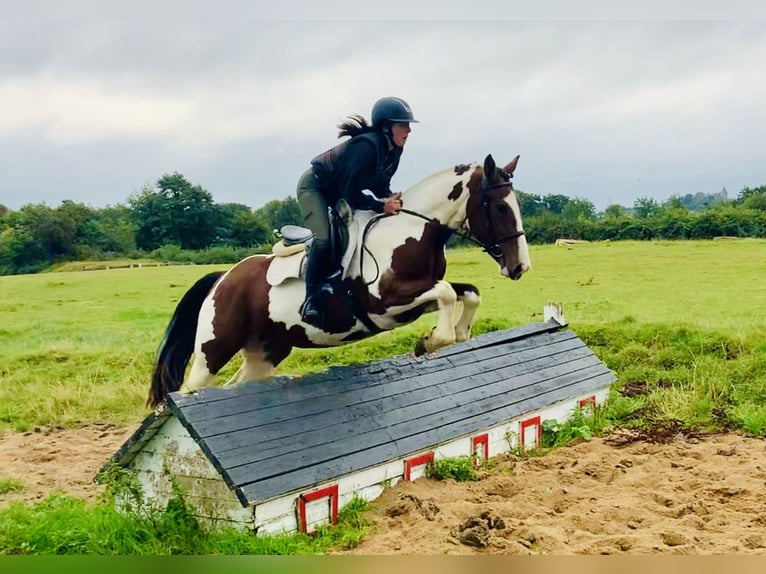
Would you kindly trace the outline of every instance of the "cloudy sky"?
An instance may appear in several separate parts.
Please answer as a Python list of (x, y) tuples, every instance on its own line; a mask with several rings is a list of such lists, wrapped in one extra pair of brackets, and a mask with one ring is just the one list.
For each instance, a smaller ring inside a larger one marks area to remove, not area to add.
[(418, 119), (391, 187), (403, 190), (421, 178), (450, 165), (482, 160), (489, 153), (503, 163), (520, 154), (515, 186), (529, 193), (588, 198), (600, 210), (613, 203), (629, 206), (640, 196), (662, 201), (674, 194), (727, 191), (732, 198), (744, 187), (766, 184), (766, 38), (763, 15), (731, 8), (726, 14), (688, 8), (630, 13), (594, 9), (545, 12), (513, 11), (510, 0), (461, 2), (443, 1), (439, 14), (410, 2), (377, 3), (376, 11), (351, 10), (332, 1), (284, 5), (223, 0), (214, 13), (199, 3), (166, 2), (151, 10), (137, 0), (121, 13), (65, 12), (52, 3), (43, 12), (39, 5), (0, 19), (0, 203), (15, 209), (32, 202), (57, 206), (66, 198), (96, 207), (126, 203), (129, 195), (175, 171), (211, 192), (216, 203), (237, 202), (254, 207), (293, 195), (297, 180), (312, 157), (337, 142), (335, 125), (351, 112), (366, 115), (376, 98), (393, 94), (409, 101)]

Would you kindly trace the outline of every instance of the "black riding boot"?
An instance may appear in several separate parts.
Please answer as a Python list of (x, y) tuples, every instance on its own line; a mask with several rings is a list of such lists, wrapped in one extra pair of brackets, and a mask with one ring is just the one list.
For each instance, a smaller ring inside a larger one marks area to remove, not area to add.
[(302, 307), (302, 311), (301, 320), (318, 328), (322, 328), (323, 310), (321, 307), (321, 302), (320, 291), (323, 283), (329, 252), (329, 242), (315, 239), (312, 244), (309, 251), (305, 274), (306, 292), (306, 297)]

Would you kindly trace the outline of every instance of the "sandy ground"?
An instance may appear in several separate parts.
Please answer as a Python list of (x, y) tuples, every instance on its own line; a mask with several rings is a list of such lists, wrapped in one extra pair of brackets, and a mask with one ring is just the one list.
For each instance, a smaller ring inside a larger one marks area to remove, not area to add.
[[(495, 459), (495, 468), (481, 475), (479, 481), (464, 483), (423, 479), (410, 483), (399, 482), (374, 501), (366, 515), (373, 529), (361, 546), (347, 553), (367, 555), (386, 554), (430, 555), (439, 554), (660, 554), (766, 554), (766, 441), (728, 434), (696, 438), (676, 437), (662, 444), (620, 436), (584, 442), (537, 457), (502, 457)], [(15, 500), (38, 501), (57, 489), (82, 499), (95, 500), (102, 490), (92, 478), (134, 429), (96, 426), (77, 430), (48, 429), (37, 432), (0, 434), (0, 479), (17, 479), (24, 484), (23, 490), (0, 495), (0, 506)]]
[(68, 430), (49, 428), (33, 432), (0, 434), (0, 479), (12, 479), (23, 483), (23, 489), (0, 494), (0, 506), (16, 501), (36, 502), (58, 490), (75, 497), (94, 502), (103, 491), (103, 487), (94, 483), (94, 477), (106, 462), (133, 433), (136, 427), (119, 428), (109, 425), (96, 425), (80, 429)]

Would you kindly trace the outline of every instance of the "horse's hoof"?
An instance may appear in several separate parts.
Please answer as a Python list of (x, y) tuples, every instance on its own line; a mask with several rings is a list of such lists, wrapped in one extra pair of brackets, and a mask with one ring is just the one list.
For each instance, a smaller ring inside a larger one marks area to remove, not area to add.
[(416, 346), (415, 355), (422, 354), (433, 353), (444, 347), (454, 344), (455, 340), (454, 336), (447, 338), (439, 338), (435, 326), (427, 333), (422, 335)]

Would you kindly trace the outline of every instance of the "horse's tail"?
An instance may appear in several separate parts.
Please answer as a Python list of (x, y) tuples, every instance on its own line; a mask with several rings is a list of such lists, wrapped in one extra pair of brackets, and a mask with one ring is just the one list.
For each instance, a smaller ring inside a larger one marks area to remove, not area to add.
[(157, 361), (154, 368), (151, 385), (147, 402), (147, 406), (154, 408), (163, 403), (166, 399), (168, 394), (179, 389), (183, 381), (185, 370), (193, 352), (199, 313), (203, 302), (215, 283), (224, 272), (220, 271), (208, 274), (197, 281), (184, 295), (178, 304), (167, 328), (162, 342), (159, 348)]

